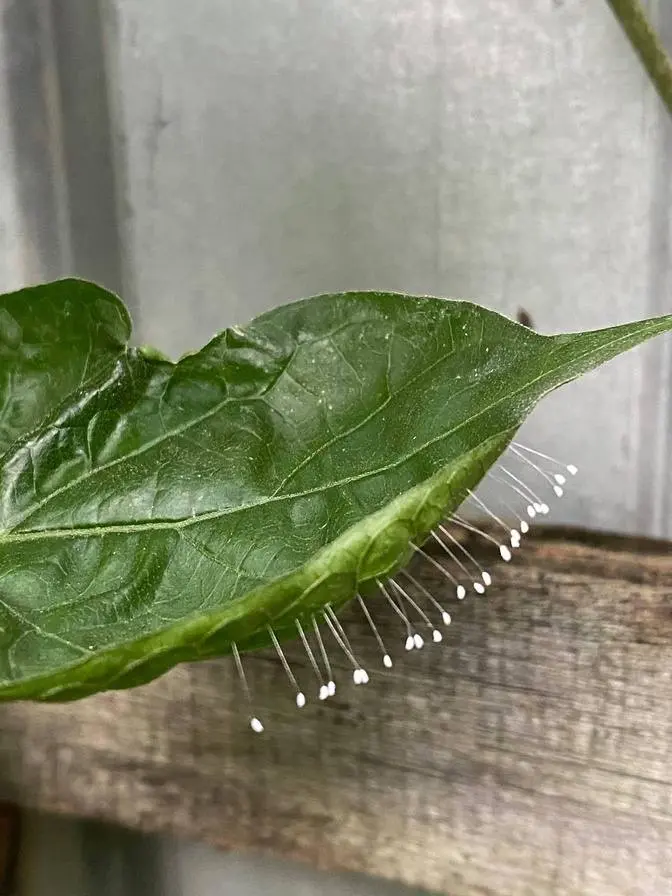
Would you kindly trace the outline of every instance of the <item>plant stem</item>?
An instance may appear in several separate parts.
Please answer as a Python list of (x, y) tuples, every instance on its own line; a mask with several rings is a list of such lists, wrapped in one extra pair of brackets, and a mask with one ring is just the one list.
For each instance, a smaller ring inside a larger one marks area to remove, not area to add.
[(648, 20), (640, 0), (607, 0), (642, 62), (661, 98), (672, 116), (672, 63), (658, 35)]

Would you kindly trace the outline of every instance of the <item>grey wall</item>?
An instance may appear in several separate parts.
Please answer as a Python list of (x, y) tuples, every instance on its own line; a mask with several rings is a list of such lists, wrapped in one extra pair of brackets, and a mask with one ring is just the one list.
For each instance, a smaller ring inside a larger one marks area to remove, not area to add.
[[(325, 0), (321, 2), (176, 0), (117, 0), (106, 5), (106, 37), (119, 140), (123, 145), (124, 237), (128, 294), (135, 303), (140, 334), (175, 352), (202, 341), (224, 323), (238, 322), (281, 301), (317, 292), (347, 288), (390, 288), (478, 299), (509, 313), (526, 307), (539, 329), (591, 328), (669, 309), (669, 133), (660, 105), (605, 3), (549, 0), (437, 0), (420, 3), (403, 0)], [(564, 520), (612, 529), (670, 532), (666, 498), (659, 486), (668, 477), (669, 427), (661, 410), (669, 379), (669, 363), (658, 346), (615, 362), (608, 369), (560, 393), (541, 408), (527, 430), (527, 439), (580, 465), (583, 476), (564, 506)]]
[[(207, 339), (214, 331), (288, 299), (328, 290), (386, 288), (474, 298), (511, 314), (524, 307), (542, 331), (593, 327), (672, 310), (670, 286), (672, 128), (604, 2), (583, 0), (189, 0), (0, 0), (0, 277), (3, 288), (73, 271), (122, 290), (133, 309), (138, 337), (176, 354)], [(527, 442), (577, 463), (582, 472), (558, 519), (611, 529), (670, 535), (670, 342), (633, 353), (546, 401), (525, 430)], [(74, 868), (84, 852), (154, 869), (157, 882), (170, 864), (170, 895), (271, 892), (265, 865), (242, 859), (223, 859), (205, 850), (124, 840), (115, 831), (70, 828)], [(672, 38), (672, 6), (663, 2), (649, 4), (663, 31)], [(327, 892), (327, 883), (293, 879), (294, 892)], [(362, 884), (341, 883), (341, 893), (379, 892)], [(34, 838), (36, 851), (51, 837)]]
[[(536, 326), (547, 331), (594, 327), (669, 310), (671, 128), (647, 80), (604, 2), (501, 0), (412, 2), (398, 0), (247, 1), (116, 0), (105, 4), (105, 36), (118, 148), (126, 295), (134, 305), (140, 336), (176, 353), (202, 342), (215, 330), (291, 298), (343, 288), (386, 288), (476, 298), (506, 312), (528, 309)], [(669, 424), (664, 412), (670, 363), (660, 344), (613, 363), (609, 368), (553, 397), (537, 414), (526, 431), (528, 440), (579, 464), (584, 475), (563, 509), (565, 520), (604, 528), (669, 534)], [(661, 27), (672, 21), (669, 5), (660, 4)]]

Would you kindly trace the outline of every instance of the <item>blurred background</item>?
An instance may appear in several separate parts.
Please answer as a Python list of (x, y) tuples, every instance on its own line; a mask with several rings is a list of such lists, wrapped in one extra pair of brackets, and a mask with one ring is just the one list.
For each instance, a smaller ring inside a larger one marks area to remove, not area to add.
[[(214, 332), (286, 301), (319, 292), (374, 288), (472, 298), (548, 332), (596, 327), (671, 311), (672, 127), (645, 75), (604, 0), (189, 0), (0, 0), (0, 290), (71, 273), (93, 279), (120, 293), (132, 310), (137, 341), (150, 342), (174, 356), (203, 343)], [(556, 520), (623, 532), (670, 536), (670, 341), (660, 339), (551, 397), (526, 426), (526, 441), (579, 466), (582, 475)], [(25, 894), (213, 896), (220, 894), (401, 894), (404, 890), (365, 879), (324, 877), (303, 869), (145, 838), (99, 825), (29, 818)], [(649, 2), (653, 22), (672, 46), (672, 3)]]

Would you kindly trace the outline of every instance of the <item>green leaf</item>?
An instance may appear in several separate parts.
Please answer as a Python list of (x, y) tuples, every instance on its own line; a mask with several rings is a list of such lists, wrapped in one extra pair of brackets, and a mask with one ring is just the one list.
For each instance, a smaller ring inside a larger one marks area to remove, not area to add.
[(68, 401), (74, 392), (88, 388), (109, 374), (118, 358), (124, 354), (131, 331), (130, 317), (121, 302), (101, 288), (84, 282), (70, 280), (54, 283), (47, 287), (30, 288), (0, 297), (0, 456), (8, 451), (13, 441), (26, 435), (50, 415), (63, 400)]
[(421, 538), (477, 484), (539, 399), (550, 390), (672, 326), (671, 316), (584, 334), (545, 337), (473, 303), (375, 293), (327, 295), (298, 302), (263, 315), (243, 329), (227, 329), (199, 351), (173, 364), (155, 350), (128, 348), (128, 318), (121, 301), (91, 284), (69, 280), (0, 297), (0, 698), (68, 699), (148, 681), (179, 662), (228, 653), (234, 640), (242, 651), (268, 644), (268, 624), (282, 637), (292, 636), (296, 618), (307, 620), (328, 602), (337, 608), (370, 583), (408, 562), (411, 542)]

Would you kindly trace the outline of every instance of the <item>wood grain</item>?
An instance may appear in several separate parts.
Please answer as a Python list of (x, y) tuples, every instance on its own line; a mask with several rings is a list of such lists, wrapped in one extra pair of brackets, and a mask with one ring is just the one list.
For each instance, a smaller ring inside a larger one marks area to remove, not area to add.
[[(443, 644), (405, 654), (400, 621), (378, 600), (371, 605), (396, 662), (391, 674), (373, 674), (367, 688), (352, 686), (346, 662), (330, 649), (340, 685), (335, 699), (297, 711), (280, 663), (270, 653), (247, 658), (245, 664), (267, 733), (257, 738), (246, 727), (246, 711), (230, 660), (180, 668), (151, 685), (132, 692), (110, 693), (69, 705), (13, 704), (0, 708), (0, 796), (30, 807), (109, 820), (150, 831), (170, 831), (225, 847), (295, 858), (321, 868), (363, 871), (449, 894), (598, 894), (660, 894), (672, 892), (672, 554), (668, 544), (556, 530), (530, 540), (511, 565), (499, 564), (478, 545), (470, 544), (491, 566), (496, 579), (487, 598), (472, 596), (459, 606), (429, 563), (416, 564), (415, 573), (450, 607), (454, 620)], [(371, 671), (380, 666), (373, 638), (354, 606), (342, 618), (353, 645)], [(306, 692), (316, 683), (298, 645), (287, 651)]]

